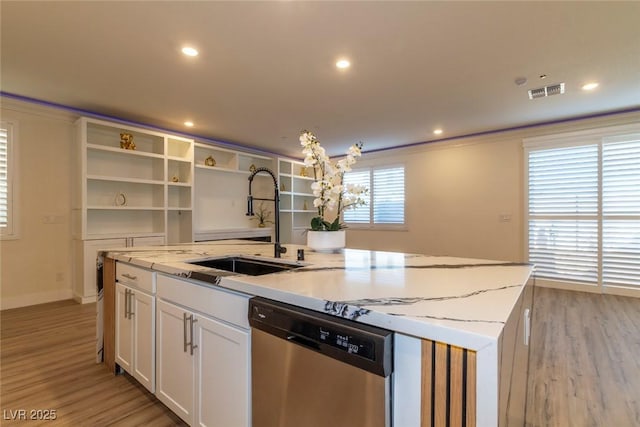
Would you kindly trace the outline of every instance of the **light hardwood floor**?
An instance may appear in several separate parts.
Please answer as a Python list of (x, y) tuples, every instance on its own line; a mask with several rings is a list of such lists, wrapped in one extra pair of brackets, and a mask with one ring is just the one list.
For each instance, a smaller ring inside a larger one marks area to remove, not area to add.
[(535, 291), (527, 406), (527, 426), (536, 427), (640, 427), (640, 299), (566, 291), (537, 287)]
[[(0, 361), (0, 407), (2, 411), (0, 425), (134, 426), (181, 426), (186, 425), (128, 376), (113, 376), (104, 367), (94, 363), (95, 333), (95, 305), (78, 305), (70, 300), (1, 312)], [(527, 427), (565, 426), (624, 427), (640, 426), (640, 300), (636, 299), (536, 288), (534, 307), (531, 358), (527, 411)], [(20, 409), (31, 410), (56, 409), (56, 420), (24, 423), (2, 419), (11, 417), (9, 410), (15, 411)]]
[[(18, 309), (6, 310), (0, 313), (1, 328), (0, 347), (0, 406), (2, 410), (0, 421), (2, 426), (9, 425), (110, 426), (177, 426), (186, 425), (134, 380), (126, 375), (112, 376), (103, 365), (95, 363), (95, 304), (79, 305), (72, 301), (63, 301)], [(31, 410), (55, 410), (56, 419), (52, 421), (30, 421)], [(27, 421), (11, 421), (12, 415), (21, 409), (26, 410)]]

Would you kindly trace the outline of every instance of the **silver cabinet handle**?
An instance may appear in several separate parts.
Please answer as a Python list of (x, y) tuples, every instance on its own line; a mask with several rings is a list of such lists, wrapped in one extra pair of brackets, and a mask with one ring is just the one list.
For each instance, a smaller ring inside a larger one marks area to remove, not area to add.
[[(187, 312), (183, 312), (183, 352), (187, 352), (187, 347), (189, 347), (190, 356), (194, 354), (194, 350), (198, 346), (193, 344), (194, 330), (193, 324), (198, 321), (195, 319), (193, 313), (187, 316)], [(187, 334), (189, 334), (189, 338), (187, 340)]]
[(131, 306), (131, 301), (129, 298), (129, 293), (132, 291), (129, 289), (125, 289), (124, 292), (124, 318), (126, 319), (130, 319), (129, 314), (130, 309), (131, 311), (130, 304)]
[(129, 293), (129, 289), (125, 289), (124, 304), (124, 315), (125, 319), (128, 319), (129, 317), (129, 297), (128, 299)]
[(186, 352), (187, 350), (187, 316), (186, 312), (183, 312), (183, 352)]
[(134, 305), (134, 296), (135, 294), (133, 290), (129, 290), (129, 319), (131, 319), (135, 313), (134, 313), (133, 309)]
[(194, 356), (193, 355), (194, 353), (194, 349), (198, 348), (197, 347), (197, 345), (194, 345), (194, 329), (193, 324), (198, 321), (195, 319), (193, 314), (189, 316), (190, 322), (190, 344), (189, 342), (190, 348), (190, 355)]
[(123, 273), (125, 274), (122, 274), (122, 276), (131, 280), (137, 280), (137, 276), (134, 276), (127, 273)]

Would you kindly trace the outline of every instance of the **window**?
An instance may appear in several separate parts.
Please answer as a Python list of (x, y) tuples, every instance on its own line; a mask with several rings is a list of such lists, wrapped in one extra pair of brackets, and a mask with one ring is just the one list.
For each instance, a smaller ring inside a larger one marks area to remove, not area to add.
[(556, 138), (552, 143), (538, 144), (525, 144), (528, 168), (528, 261), (536, 264), (536, 277), (554, 281), (578, 283), (606, 287), (640, 287), (640, 133), (612, 136), (605, 131), (597, 132), (592, 131), (576, 137)]
[(405, 224), (405, 201), (404, 166), (354, 170), (344, 175), (344, 184), (360, 184), (369, 188), (369, 195), (366, 205), (344, 212), (344, 221), (349, 224), (375, 226), (396, 226)]
[(14, 218), (15, 204), (14, 177), (14, 152), (13, 148), (14, 132), (14, 127), (12, 123), (2, 121), (0, 124), (0, 236), (4, 238), (13, 238), (16, 234), (16, 230)]

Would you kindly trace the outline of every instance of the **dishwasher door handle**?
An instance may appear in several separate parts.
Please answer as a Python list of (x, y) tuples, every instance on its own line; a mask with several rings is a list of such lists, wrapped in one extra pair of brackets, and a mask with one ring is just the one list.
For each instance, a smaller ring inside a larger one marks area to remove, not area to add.
[(302, 346), (316, 350), (319, 350), (320, 348), (318, 343), (312, 340), (296, 335), (292, 334), (288, 334), (286, 337), (287, 341), (295, 343)]

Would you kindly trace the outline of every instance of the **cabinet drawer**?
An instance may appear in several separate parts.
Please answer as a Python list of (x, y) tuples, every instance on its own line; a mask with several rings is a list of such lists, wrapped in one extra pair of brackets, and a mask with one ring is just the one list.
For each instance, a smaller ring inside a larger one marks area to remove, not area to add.
[(151, 294), (156, 293), (156, 272), (120, 262), (117, 262), (116, 267), (116, 276), (117, 282), (146, 291)]
[(181, 305), (185, 307), (202, 313), (224, 321), (245, 329), (249, 329), (248, 318), (248, 300), (250, 296), (195, 283), (182, 280), (160, 274), (158, 277), (158, 297)]

